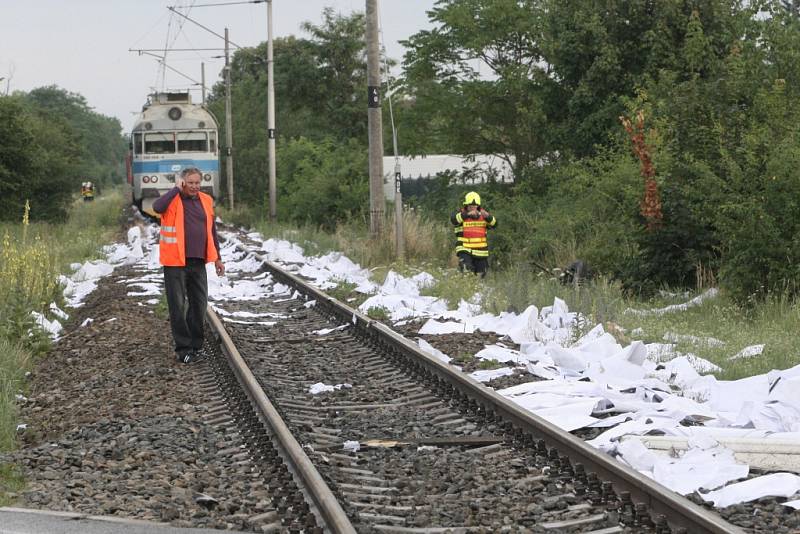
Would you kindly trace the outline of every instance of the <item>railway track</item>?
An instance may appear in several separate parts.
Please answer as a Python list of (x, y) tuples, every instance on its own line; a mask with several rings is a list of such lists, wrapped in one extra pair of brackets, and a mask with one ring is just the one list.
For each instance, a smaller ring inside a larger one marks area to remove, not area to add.
[[(252, 254), (263, 264), (260, 272), (246, 275), (272, 284), (276, 298), (254, 301), (228, 301), (207, 315), (221, 348), (209, 363), (218, 386), (247, 445), (251, 462), (264, 465), (265, 481), (273, 495), (282, 525), (290, 532), (583, 532), (726, 533), (745, 532), (717, 515), (664, 488), (504, 398), (428, 354), (386, 326), (342, 304), (256, 253), (242, 249), (241, 254)], [(286, 463), (285, 471), (270, 463), (279, 457)], [(313, 395), (310, 387), (315, 384), (328, 391)]]

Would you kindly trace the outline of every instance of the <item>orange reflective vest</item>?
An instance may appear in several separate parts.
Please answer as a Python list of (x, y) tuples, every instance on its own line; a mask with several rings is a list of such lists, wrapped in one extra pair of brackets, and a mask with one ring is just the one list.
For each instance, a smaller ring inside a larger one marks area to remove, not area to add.
[[(161, 218), (160, 240), (159, 244), (160, 262), (162, 266), (186, 266), (185, 251), (184, 215), (183, 204), (179, 193), (170, 203)], [(199, 197), (206, 216), (206, 246), (205, 259), (206, 263), (213, 262), (219, 258), (215, 245), (212, 231), (214, 222), (213, 199), (207, 194), (200, 192)]]
[(467, 252), (472, 255), (478, 257), (488, 257), (489, 253), (488, 249), (487, 232), (487, 228), (494, 227), (498, 221), (491, 215), (485, 218), (481, 215), (476, 219), (464, 218), (460, 210), (451, 217), (451, 221), (455, 226), (454, 230), (457, 240), (456, 252)]

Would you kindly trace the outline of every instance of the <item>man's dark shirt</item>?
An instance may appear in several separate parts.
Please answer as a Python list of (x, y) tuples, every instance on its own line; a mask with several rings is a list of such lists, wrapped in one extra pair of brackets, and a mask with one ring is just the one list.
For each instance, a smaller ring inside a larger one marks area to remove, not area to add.
[[(199, 196), (191, 197), (180, 192), (177, 186), (153, 202), (153, 210), (157, 213), (164, 213), (173, 199), (180, 193), (181, 200), (183, 204), (184, 218), (185, 251), (187, 258), (205, 258), (206, 246), (206, 216)], [(219, 246), (215, 223), (212, 223), (212, 233), (215, 247), (219, 253)]]

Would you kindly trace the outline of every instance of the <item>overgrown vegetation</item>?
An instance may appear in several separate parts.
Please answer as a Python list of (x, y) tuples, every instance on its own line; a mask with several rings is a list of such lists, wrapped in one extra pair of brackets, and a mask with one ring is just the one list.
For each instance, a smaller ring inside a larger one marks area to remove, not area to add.
[[(103, 243), (110, 243), (118, 230), (119, 217), (124, 202), (120, 191), (110, 190), (90, 204), (74, 199), (66, 222), (55, 224), (45, 222), (33, 223), (27, 218), (21, 223), (7, 223), (0, 225), (0, 234), (4, 236), (0, 250), (0, 451), (7, 450), (15, 445), (16, 425), (15, 395), (24, 393), (24, 375), (31, 367), (34, 360), (49, 348), (49, 338), (36, 327), (31, 311), (49, 315), (50, 302), (63, 307), (63, 297), (57, 279), (59, 273), (70, 273), (70, 264), (99, 257)], [(35, 218), (35, 213), (30, 212), (31, 219)]]
[[(573, 4), (548, 0), (439, 0), (428, 14), (433, 28), (410, 36), (393, 97), (401, 151), (405, 154), (498, 154), (513, 164), (515, 183), (478, 185), (483, 201), (501, 222), (492, 237), (493, 269), (516, 269), (532, 261), (558, 268), (579, 257), (630, 294), (653, 295), (660, 287), (722, 286), (739, 304), (765, 298), (770, 293), (795, 295), (798, 291), (797, 198), (800, 180), (795, 171), (800, 152), (800, 80), (795, 63), (800, 50), (800, 22), (793, 4), (777, 0), (685, 2), (681, 0), (618, 2), (600, 9), (592, 3)], [(347, 233), (366, 226), (368, 204), (364, 99), (365, 58), (362, 14), (341, 15), (327, 9), (320, 25), (306, 25), (307, 36), (278, 39), (275, 44), (278, 103), (278, 204), (281, 221)], [(267, 200), (266, 185), (264, 45), (235, 53), (233, 74), (239, 198), (262, 212)], [(448, 213), (457, 207), (465, 186), (453, 187), (453, 174), (425, 184), (408, 184), (403, 193), (416, 222), (446, 231)], [(619, 117), (629, 117), (636, 125), (642, 116), (641, 142), (648, 147), (649, 166), (645, 177)], [(361, 249), (368, 265), (383, 262), (393, 249), (388, 236)], [(647, 178), (651, 194), (658, 194), (659, 225), (650, 224), (641, 208)], [(215, 86), (211, 107), (222, 113), (222, 85)], [(436, 251), (431, 257), (446, 265), (446, 256)]]
[(114, 183), (121, 183), (124, 175), (124, 157), (126, 146), (118, 120), (98, 114), (91, 109), (83, 96), (69, 92), (54, 86), (36, 88), (28, 93), (16, 92), (9, 96), (0, 96), (0, 220), (17, 221), (27, 202), (31, 209), (31, 220), (63, 221), (74, 195), (83, 181), (93, 181), (100, 192)]

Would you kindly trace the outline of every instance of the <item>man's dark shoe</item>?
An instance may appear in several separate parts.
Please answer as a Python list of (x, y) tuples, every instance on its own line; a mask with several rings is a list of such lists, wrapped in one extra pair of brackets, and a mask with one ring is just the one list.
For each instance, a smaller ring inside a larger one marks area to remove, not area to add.
[(183, 363), (190, 364), (194, 363), (199, 362), (207, 358), (207, 354), (201, 349), (192, 351), (185, 355), (182, 361)]

